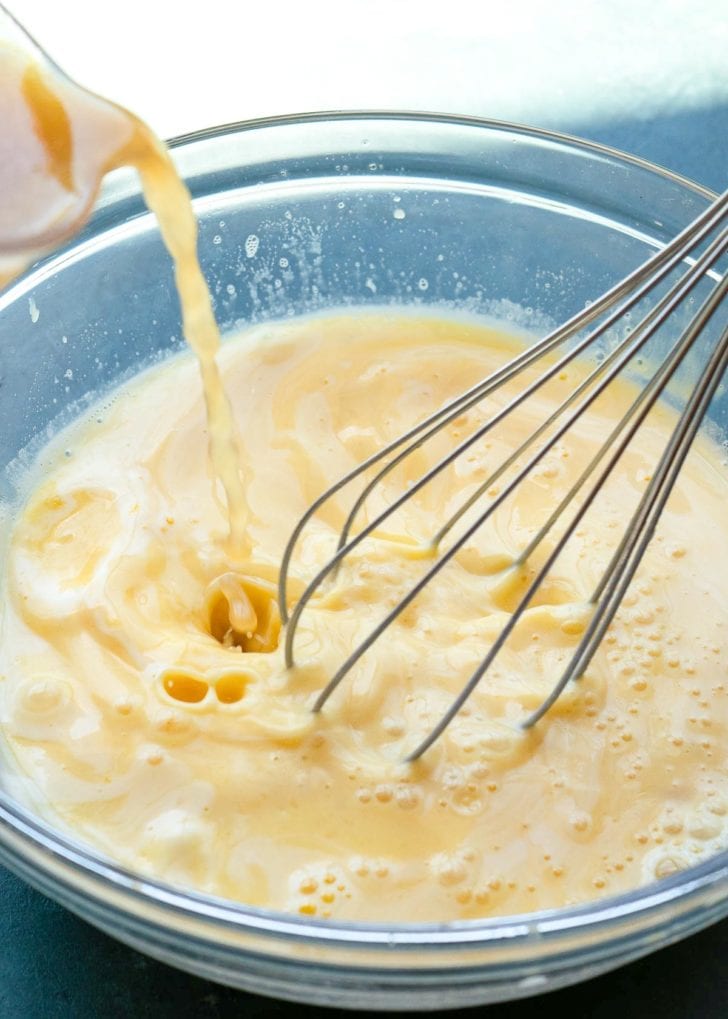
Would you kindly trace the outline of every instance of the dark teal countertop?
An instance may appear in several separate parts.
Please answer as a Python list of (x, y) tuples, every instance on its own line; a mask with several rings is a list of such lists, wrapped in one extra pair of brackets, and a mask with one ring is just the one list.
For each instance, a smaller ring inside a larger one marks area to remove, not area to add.
[[(227, 989), (174, 970), (151, 960), (101, 934), (0, 868), (0, 1019), (90, 1019), (102, 1017), (226, 1019), (230, 1017), (337, 1015), (332, 1011), (282, 1003)], [(728, 920), (704, 932), (603, 977), (544, 997), (448, 1015), (485, 1013), (503, 1019), (520, 1019), (549, 1004), (561, 1017), (581, 1016), (597, 1019), (641, 1017), (667, 1019), (724, 1019), (728, 1012)], [(721, 192), (728, 186), (728, 105), (655, 118), (589, 126), (566, 123), (547, 125), (637, 154)]]
[[(4, 939), (0, 959), (0, 1016), (4, 1019), (192, 1019), (255, 1019), (266, 1016), (301, 1019), (321, 1015), (324, 1019), (351, 1016), (351, 1012), (300, 1006), (271, 1000), (214, 985), (147, 958), (104, 935), (4, 872), (0, 874), (0, 921)], [(442, 1012), (440, 1016), (485, 1016), (489, 1019), (532, 1019), (536, 1009), (547, 1002), (561, 1019), (634, 1019), (724, 1019), (728, 1012), (728, 921), (598, 979), (539, 998), (456, 1012)]]

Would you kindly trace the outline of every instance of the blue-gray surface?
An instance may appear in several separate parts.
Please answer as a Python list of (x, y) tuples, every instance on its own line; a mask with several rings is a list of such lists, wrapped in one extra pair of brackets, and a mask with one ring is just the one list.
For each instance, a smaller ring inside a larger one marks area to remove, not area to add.
[[(667, 116), (612, 123), (571, 130), (591, 140), (600, 142), (639, 156), (691, 179), (720, 193), (728, 188), (728, 104), (682, 112)], [(570, 125), (564, 124), (559, 127), (565, 131), (570, 131)], [(726, 63), (728, 75), (728, 54)]]
[[(86, 1019), (90, 1017), (131, 1017), (223, 1019), (236, 1016), (282, 1016), (334, 1012), (280, 1003), (218, 987), (150, 960), (104, 936), (0, 869), (0, 1019)], [(596, 1018), (659, 1016), (663, 1019), (724, 1018), (728, 1012), (728, 921), (609, 975), (548, 996), (546, 1000), (562, 1016), (578, 1015)], [(665, 117), (583, 127), (562, 123), (559, 128), (637, 154), (721, 192), (728, 186), (728, 105)], [(537, 1004), (532, 1000), (488, 1008), (488, 1015), (514, 1019), (532, 1015)]]
[[(231, 1019), (235, 1017), (300, 1016), (347, 1017), (353, 1013), (281, 1003), (214, 985), (153, 961), (110, 939), (7, 875), (1, 887), (4, 943), (0, 959), (0, 1016), (4, 1019), (155, 1019)], [(576, 1016), (588, 1019), (630, 1019), (639, 1015), (641, 1019), (725, 1019), (728, 996), (728, 923), (723, 923), (686, 941), (596, 980), (548, 995), (546, 1000), (563, 1019)], [(440, 1015), (475, 1016), (482, 1010), (491, 1019), (523, 1019), (534, 1014), (533, 999), (467, 1012), (448, 1012)]]

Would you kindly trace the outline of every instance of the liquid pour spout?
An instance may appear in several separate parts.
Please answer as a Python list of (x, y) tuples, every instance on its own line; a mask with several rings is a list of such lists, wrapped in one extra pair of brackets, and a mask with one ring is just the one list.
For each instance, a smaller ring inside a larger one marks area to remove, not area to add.
[(1, 4), (0, 7), (0, 197), (0, 287), (5, 285), (31, 263), (60, 244), (80, 228), (89, 215), (104, 174), (115, 165), (115, 155), (129, 142), (134, 126), (125, 110), (77, 85), (53, 61)]

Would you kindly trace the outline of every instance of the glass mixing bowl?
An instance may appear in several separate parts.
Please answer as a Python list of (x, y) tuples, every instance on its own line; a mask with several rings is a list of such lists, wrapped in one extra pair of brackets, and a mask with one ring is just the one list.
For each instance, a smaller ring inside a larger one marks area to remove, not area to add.
[[(573, 139), (505, 124), (451, 117), (362, 113), (313, 115), (232, 125), (188, 136), (172, 143), (175, 159), (190, 187), (200, 225), (200, 254), (223, 329), (335, 307), (410, 304), (510, 318), (529, 331), (563, 320), (637, 265), (701, 211), (713, 197), (707, 190), (639, 160)], [(728, 853), (631, 893), (574, 908), (505, 918), (438, 925), (342, 924), (273, 913), (198, 895), (129, 872), (46, 823), (14, 798), (10, 768), (0, 772), (0, 862), (95, 925), (151, 956), (220, 982), (283, 998), (335, 1006), (419, 1010), (505, 1000), (583, 980), (694, 932), (728, 913)], [(182, 346), (178, 305), (169, 262), (133, 175), (123, 170), (109, 177), (92, 221), (75, 241), (35, 267), (0, 298), (0, 445), (2, 498), (13, 500), (18, 470), (49, 435), (107, 389)], [(724, 395), (712, 406), (712, 419), (722, 428), (728, 423), (728, 398)]]

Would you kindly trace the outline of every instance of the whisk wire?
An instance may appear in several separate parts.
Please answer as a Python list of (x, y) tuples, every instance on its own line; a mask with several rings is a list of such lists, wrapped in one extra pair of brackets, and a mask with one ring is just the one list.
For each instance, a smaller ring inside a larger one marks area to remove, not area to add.
[[(725, 250), (718, 237), (701, 257), (648, 314), (644, 319), (591, 374), (548, 420), (539, 427), (479, 488), (480, 493), (487, 491), (547, 427), (616, 359), (616, 364), (607, 374), (603, 382), (562, 427), (517, 476), (501, 498), (495, 500), (478, 522), (479, 527), (530, 470), (545, 455), (645, 343), (701, 275)], [(289, 669), (294, 663), (293, 644), (298, 623), (303, 611), (324, 580), (336, 570), (345, 557), (374, 532), (398, 509), (406, 503), (445, 468), (481, 439), (542, 386), (562, 370), (575, 357), (593, 343), (601, 331), (593, 331), (536, 380), (525, 388), (486, 422), (431, 468), (343, 546), (339, 545), (334, 555), (319, 571), (304, 589), (289, 620), (286, 633), (285, 654), (286, 665)], [(427, 583), (460, 547), (461, 543), (438, 561), (434, 572), (426, 574)], [(340, 670), (323, 692), (323, 704), (343, 676)], [(347, 658), (345, 673), (360, 656)], [(454, 516), (459, 520), (465, 510), (461, 508)], [(439, 542), (433, 540), (430, 549), (434, 552)], [(451, 525), (449, 521), (441, 531), (446, 534)], [(401, 605), (401, 612), (409, 601)], [(434, 430), (442, 428), (441, 422)]]
[[(569, 682), (582, 676), (601, 642), (621, 603), (652, 537), (665, 504), (673, 488), (702, 420), (728, 366), (728, 328), (723, 333), (699, 388), (694, 391), (692, 399), (681, 416), (681, 421), (673, 435), (673, 441), (666, 451), (649, 487), (646, 491), (638, 511), (640, 515), (631, 523), (627, 542), (616, 554), (604, 574), (600, 587), (605, 587), (607, 592), (594, 615), (574, 657), (546, 699), (523, 723), (525, 728), (532, 726), (542, 718), (558, 699)], [(596, 592), (592, 599), (602, 598)]]
[[(497, 509), (520, 485), (528, 474), (567, 432), (603, 391), (606, 385), (617, 376), (629, 359), (636, 354), (636, 349), (625, 352), (599, 387), (590, 392), (530, 460), (464, 532), (437, 560), (347, 658), (322, 691), (314, 705), (314, 712), (319, 711), (347, 674), (361, 657), (467, 542)], [(513, 613), (500, 637), (487, 656), (485, 666), (476, 670), (474, 682), (467, 681), (465, 698), (457, 700), (458, 706), (448, 721), (454, 716), (467, 698), (518, 621), (524, 609), (525, 604)], [(691, 330), (688, 335), (691, 341), (679, 344), (682, 358), (700, 331)], [(599, 484), (584, 504), (583, 513), (588, 507), (604, 479)], [(711, 257), (716, 258), (725, 250), (714, 244)], [(622, 445), (610, 464), (609, 472), (624, 451)], [(665, 372), (663, 385), (655, 389), (653, 403), (657, 399), (667, 380)], [(531, 597), (546, 575), (539, 573)], [(548, 570), (553, 566), (555, 556), (548, 559)], [(653, 322), (650, 328), (656, 329), (660, 322)], [(693, 272), (694, 281), (701, 275)], [(635, 432), (641, 420), (634, 425)], [(561, 550), (561, 544), (556, 547)]]
[[(706, 251), (690, 268), (648, 312), (627, 336), (612, 349), (562, 402), (499, 467), (497, 471), (479, 486), (449, 518), (432, 539), (432, 545), (436, 549), (442, 540), (473, 505), (480, 500), (488, 490), (523, 453), (541, 437), (561, 415), (571, 405), (616, 361), (616, 371), (610, 373), (600, 384), (600, 394), (616, 376), (639, 352), (702, 276), (721, 256), (728, 246), (725, 235), (716, 238)], [(605, 330), (600, 326), (599, 330), (590, 334), (585, 345), (590, 346)], [(541, 376), (541, 382), (545, 382), (556, 374), (553, 370)], [(621, 306), (616, 314), (621, 315), (625, 306)]]
[[(476, 386), (471, 398), (441, 419), (415, 442), (409, 445), (383, 467), (366, 485), (355, 501), (342, 529), (336, 550), (346, 545), (354, 521), (370, 494), (394, 468), (453, 419), (483, 400), (489, 393), (520, 373), (594, 320), (602, 311), (592, 315), (590, 306), (533, 348), (536, 356), (519, 365), (520, 355), (505, 366), (505, 377), (499, 378), (497, 373)], [(697, 245), (710, 231), (714, 224), (714, 216), (708, 215), (704, 226), (686, 241), (687, 248), (674, 251), (654, 267), (654, 275), (637, 287), (647, 266), (640, 267), (633, 282), (637, 289), (589, 334), (576, 344), (538, 380), (534, 388), (543, 385), (561, 371), (582, 352), (591, 346), (630, 310), (685, 257), (685, 251)], [(457, 447), (450, 455), (439, 462), (428, 476), (422, 480), (425, 484), (469, 447), (469, 442)], [(519, 395), (519, 402), (524, 401), (535, 389), (528, 387)], [(435, 549), (442, 534), (438, 534), (432, 542)], [(575, 319), (582, 317), (581, 326), (575, 328)], [(475, 438), (480, 438), (484, 433), (477, 432)], [(658, 263), (657, 255), (652, 258)]]
[[(673, 358), (678, 358), (678, 365), (697, 337), (690, 332), (691, 340), (685, 347), (686, 335), (675, 346), (599, 449), (590, 463), (520, 555), (519, 562), (525, 562), (532, 554), (554, 524), (577, 495), (631, 418), (656, 387), (659, 395), (667, 385), (672, 374)], [(728, 233), (724, 231), (711, 245), (687, 273), (654, 307), (640, 325), (648, 324), (649, 319), (650, 330), (622, 362), (617, 372), (605, 381), (602, 391), (664, 323), (666, 319), (702, 277), (728, 249)], [(566, 401), (551, 417), (557, 417), (566, 405)], [(622, 348), (618, 347), (611, 353), (616, 356)]]
[[(685, 245), (693, 246), (709, 235), (728, 205), (728, 191), (669, 243), (589, 306), (576, 313), (563, 324), (501, 368), (389, 443), (348, 472), (311, 503), (294, 528), (283, 553), (278, 584), (278, 601), (282, 621), (285, 625), (291, 619), (288, 609), (288, 579), (293, 552), (305, 527), (323, 505), (352, 481), (381, 461), (388, 458), (405, 444), (413, 444), (392, 458), (386, 469), (391, 470), (444, 426), (530, 365), (598, 318), (602, 313), (654, 271), (662, 278), (685, 257)], [(348, 544), (348, 531), (365, 498), (380, 479), (373, 479), (359, 498), (345, 523), (338, 549), (344, 549)], [(341, 560), (335, 557), (330, 567), (335, 570)], [(320, 577), (319, 583), (329, 574), (328, 568)]]
[[(697, 257), (691, 254), (726, 218), (728, 191), (676, 238), (585, 310), (356, 467), (320, 496), (299, 521), (286, 547), (279, 584), (282, 617), (287, 621), (285, 652), (286, 666), (293, 667), (295, 634), (303, 610), (328, 576), (335, 575), (341, 562), (416, 493), (608, 331), (683, 262), (686, 270), (548, 417), (477, 488), (442, 525), (428, 545), (434, 556), (445, 536), (514, 464), (517, 472), (425, 572), (345, 660), (316, 699), (313, 709), (317, 713), (356, 663), (515, 490), (627, 366), (708, 273), (719, 282), (571, 487), (508, 569), (520, 569), (594, 476), (599, 472), (496, 639), (448, 709), (406, 760), (415, 761), (439, 738), (491, 666), (655, 403), (727, 295), (728, 279), (713, 270), (728, 248), (728, 230), (724, 227)], [(535, 724), (553, 705), (570, 681), (579, 678), (588, 666), (618, 608), (645, 551), (692, 442), (728, 363), (728, 328), (721, 335), (672, 432), (654, 473), (588, 603), (594, 607), (589, 623), (568, 664), (546, 698), (522, 723), (525, 729)], [(604, 319), (455, 447), (353, 536), (350, 529), (372, 490), (403, 460), (460, 415), (605, 313)], [(285, 604), (288, 572), (294, 548), (307, 522), (325, 502), (355, 478), (382, 460), (386, 461), (355, 500), (342, 528), (336, 551), (305, 588), (289, 616)], [(542, 437), (544, 441), (521, 467), (519, 462)]]
[[(583, 675), (616, 612), (648, 544), (659, 516), (722, 374), (728, 357), (728, 330), (725, 331), (709, 364), (704, 385), (696, 389), (673, 432), (656, 471), (635, 512), (626, 532), (589, 601), (597, 606), (609, 577), (613, 581), (603, 603), (599, 604), (568, 666), (541, 705), (521, 723), (524, 729), (532, 727), (552, 707), (570, 681)], [(437, 740), (460, 710), (490, 667), (557, 560), (641, 425), (728, 290), (728, 279), (724, 281), (703, 306), (694, 327), (677, 342), (660, 371), (637, 397), (628, 413), (639, 411), (593, 487), (530, 584), (493, 645), (446, 712), (427, 736), (406, 758), (407, 763), (416, 760)], [(607, 451), (602, 447), (569, 493), (573, 498)], [(708, 383), (713, 384), (705, 403), (697, 403)], [(671, 469), (669, 487), (663, 492), (659, 483)], [(623, 430), (624, 418), (607, 441), (608, 445)], [(659, 509), (653, 519), (650, 515), (651, 505), (659, 500)], [(541, 541), (547, 530), (545, 525), (537, 536)], [(686, 445), (682, 437), (693, 427)], [(531, 551), (537, 546), (535, 541), (528, 546)], [(645, 523), (654, 519), (651, 530)]]

